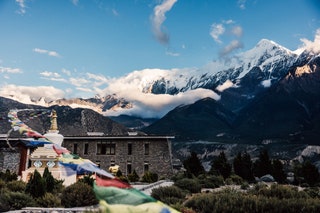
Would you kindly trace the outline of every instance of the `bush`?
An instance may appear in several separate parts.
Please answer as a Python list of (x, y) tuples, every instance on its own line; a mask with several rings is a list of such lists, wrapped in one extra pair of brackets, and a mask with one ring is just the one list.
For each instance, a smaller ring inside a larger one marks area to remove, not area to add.
[(128, 177), (129, 181), (131, 182), (135, 182), (139, 181), (139, 177), (135, 170), (134, 169), (133, 173), (129, 174)]
[(217, 188), (223, 185), (224, 185), (224, 178), (221, 176), (210, 175), (208, 176), (200, 175), (199, 178), (199, 183), (200, 183), (202, 188)]
[(158, 181), (158, 175), (155, 173), (147, 172), (143, 175), (142, 180), (142, 182), (152, 183)]
[(303, 191), (305, 192), (312, 198), (320, 198), (320, 191), (318, 187), (311, 187), (307, 188)]
[(186, 178), (176, 181), (174, 185), (180, 188), (180, 189), (187, 190), (191, 193), (197, 193), (201, 191), (201, 186), (198, 180), (199, 179), (193, 179)]
[(230, 177), (226, 179), (226, 184), (229, 185), (235, 184), (236, 185), (241, 185), (243, 182), (243, 178), (239, 177), (241, 176), (235, 175), (231, 175)]
[(4, 190), (2, 190), (0, 194), (0, 212), (8, 211), (13, 210), (18, 210), (28, 206), (36, 206), (36, 203), (33, 198), (28, 195), (24, 193), (18, 192), (12, 192)]
[(298, 198), (307, 199), (305, 198), (310, 198), (306, 192), (302, 191), (297, 191), (299, 190), (295, 187), (288, 186), (282, 185), (274, 184), (269, 188), (267, 188), (265, 187), (256, 191), (251, 191), (252, 194), (263, 196), (270, 198), (285, 199)]
[(17, 180), (18, 178), (17, 174), (15, 173), (11, 173), (9, 169), (8, 169), (4, 172), (6, 173), (0, 172), (0, 179), (4, 180), (5, 182), (14, 181), (12, 180)]
[(169, 205), (180, 203), (181, 203), (184, 201), (186, 194), (185, 192), (184, 192), (179, 188), (175, 186), (168, 186), (166, 187), (160, 187), (152, 190), (151, 196), (158, 200), (159, 200)]
[(50, 208), (57, 207), (62, 207), (61, 200), (59, 197), (51, 193), (47, 193), (42, 197), (37, 199), (37, 204), (42, 207)]
[(6, 188), (7, 186), (8, 190), (15, 192), (24, 192), (26, 188), (26, 183), (22, 181), (20, 181), (14, 180), (16, 181), (11, 181), (7, 183)]
[(94, 184), (95, 179), (89, 175), (87, 175), (83, 176), (80, 180), (79, 178), (79, 182), (82, 182), (92, 187), (93, 187), (93, 182)]
[(96, 198), (93, 190), (92, 187), (87, 184), (81, 182), (77, 182), (65, 188), (62, 194), (61, 200), (63, 205), (67, 208), (73, 207), (77, 207), (94, 205), (98, 203), (98, 201)]
[(216, 193), (212, 193), (200, 194), (194, 196), (185, 203), (185, 207), (191, 208), (198, 213), (203, 213), (208, 212), (212, 213), (219, 212), (268, 212), (272, 213), (275, 212), (281, 213), (310, 212), (320, 212), (320, 199), (303, 198), (299, 198), (279, 199), (275, 197), (267, 197), (263, 195), (256, 195), (238, 192), (230, 191), (226, 190), (221, 192)]

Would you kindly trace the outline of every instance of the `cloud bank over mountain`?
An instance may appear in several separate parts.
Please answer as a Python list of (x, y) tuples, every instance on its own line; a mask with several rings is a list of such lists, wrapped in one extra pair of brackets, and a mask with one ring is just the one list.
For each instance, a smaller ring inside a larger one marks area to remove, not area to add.
[[(189, 82), (191, 76), (199, 76), (203, 74), (221, 71), (223, 67), (224, 63), (218, 63), (210, 62), (200, 68), (168, 69), (145, 69), (133, 71), (121, 77), (116, 78), (112, 78), (87, 72), (85, 73), (80, 73), (76, 71), (64, 69), (56, 72), (49, 71), (45, 71), (38, 73), (42, 78), (70, 85), (70, 88), (75, 87), (77, 91), (87, 92), (95, 94), (101, 97), (115, 94), (116, 96), (132, 103), (132, 109), (120, 109), (116, 111), (107, 110), (106, 115), (119, 115), (125, 110), (126, 114), (135, 115), (139, 115), (145, 117), (161, 117), (170, 110), (175, 107), (181, 105), (190, 104), (200, 99), (208, 97), (219, 100), (220, 96), (209, 89), (203, 89), (181, 90), (173, 95), (165, 92), (160, 94), (151, 93), (152, 87), (154, 83), (162, 79), (164, 87), (175, 86), (177, 88), (181, 88)], [(62, 90), (52, 86), (23, 86), (11, 84), (2, 84), (0, 87), (0, 96), (7, 97), (29, 104), (41, 100), (42, 104), (59, 99), (67, 98), (72, 89)], [(307, 50), (316, 53), (320, 53), (320, 29), (318, 29), (313, 42), (305, 38), (301, 39), (301, 43), (300, 50)], [(215, 89), (221, 92), (231, 87), (237, 87), (234, 83), (227, 80)], [(22, 72), (21, 70), (8, 67), (0, 67), (0, 72), (13, 75)], [(271, 82), (268, 79), (260, 84), (265, 87), (269, 87)], [(241, 34), (241, 28), (234, 29), (234, 34)], [(79, 95), (78, 98), (84, 98)], [(167, 79), (171, 79), (170, 83)]]

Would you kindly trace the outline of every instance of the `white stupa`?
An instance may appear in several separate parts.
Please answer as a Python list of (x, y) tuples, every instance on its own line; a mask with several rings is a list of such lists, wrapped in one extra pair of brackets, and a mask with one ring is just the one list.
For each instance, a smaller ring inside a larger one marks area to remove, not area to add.
[(57, 114), (55, 110), (52, 110), (51, 117), (51, 126), (49, 131), (45, 134), (44, 135), (47, 139), (56, 144), (60, 146), (61, 146), (62, 143), (64, 138), (63, 135), (59, 134), (59, 132), (57, 122)]
[[(63, 184), (66, 186), (70, 185), (76, 182), (77, 178), (76, 172), (72, 171), (66, 172), (66, 169), (59, 165), (59, 159), (60, 155), (56, 153), (53, 148), (53, 144), (46, 144), (42, 147), (38, 147), (28, 156), (27, 163), (30, 159), (32, 165), (24, 171), (22, 171), (22, 181), (28, 182), (31, 175), (35, 169), (42, 175), (47, 166), (54, 178), (60, 180), (64, 180)], [(51, 114), (51, 126), (49, 132), (43, 135), (53, 143), (61, 146), (64, 138), (63, 135), (59, 134), (57, 123), (57, 114), (54, 109)]]

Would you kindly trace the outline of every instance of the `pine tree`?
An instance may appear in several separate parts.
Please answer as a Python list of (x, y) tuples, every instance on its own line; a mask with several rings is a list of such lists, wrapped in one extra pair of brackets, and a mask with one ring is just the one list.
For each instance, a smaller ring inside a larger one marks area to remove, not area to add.
[(260, 152), (259, 159), (255, 161), (254, 166), (254, 175), (258, 177), (261, 177), (267, 174), (271, 174), (272, 170), (271, 159), (270, 161), (269, 156), (267, 150), (264, 150)]
[(55, 185), (55, 180), (48, 168), (49, 167), (46, 167), (43, 174), (43, 178), (45, 181), (46, 187), (46, 191), (51, 193), (52, 192), (53, 192)]
[(212, 173), (216, 173), (223, 176), (224, 178), (225, 179), (230, 176), (232, 167), (231, 166), (227, 161), (227, 159), (224, 152), (221, 152), (218, 157), (213, 160), (212, 162), (212, 166), (210, 172)]
[(272, 173), (271, 173), (275, 180), (279, 183), (285, 183), (286, 179), (286, 175), (284, 171), (282, 162), (279, 160), (277, 159), (272, 161)]
[(241, 152), (234, 158), (233, 162), (233, 166), (235, 174), (250, 182), (254, 180), (253, 171), (253, 166), (250, 155), (247, 153), (245, 152), (242, 156)]
[(184, 160), (183, 164), (185, 169), (187, 170), (187, 174), (196, 176), (196, 177), (201, 174), (205, 173), (204, 167), (202, 165), (200, 160), (195, 152), (191, 152), (191, 153), (190, 157), (185, 160)]
[(46, 185), (45, 181), (41, 176), (40, 174), (36, 169), (33, 174), (32, 174), (28, 183), (27, 182), (26, 191), (28, 193), (33, 197), (36, 198), (44, 196), (44, 195), (46, 192)]

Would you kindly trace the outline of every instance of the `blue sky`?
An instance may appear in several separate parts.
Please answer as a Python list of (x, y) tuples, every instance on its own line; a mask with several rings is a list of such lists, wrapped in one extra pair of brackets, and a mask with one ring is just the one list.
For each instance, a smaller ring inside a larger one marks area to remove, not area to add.
[(264, 38), (272, 40), (291, 50), (299, 48), (303, 43), (301, 39), (312, 41), (320, 25), (320, 1), (314, 0), (132, 0), (0, 0), (0, 95), (16, 94), (47, 96), (52, 98), (73, 97), (91, 97), (104, 90), (110, 80), (124, 76), (134, 71), (154, 68), (158, 69), (191, 68), (199, 68), (214, 60), (230, 57), (234, 54), (253, 48), (259, 40)]

